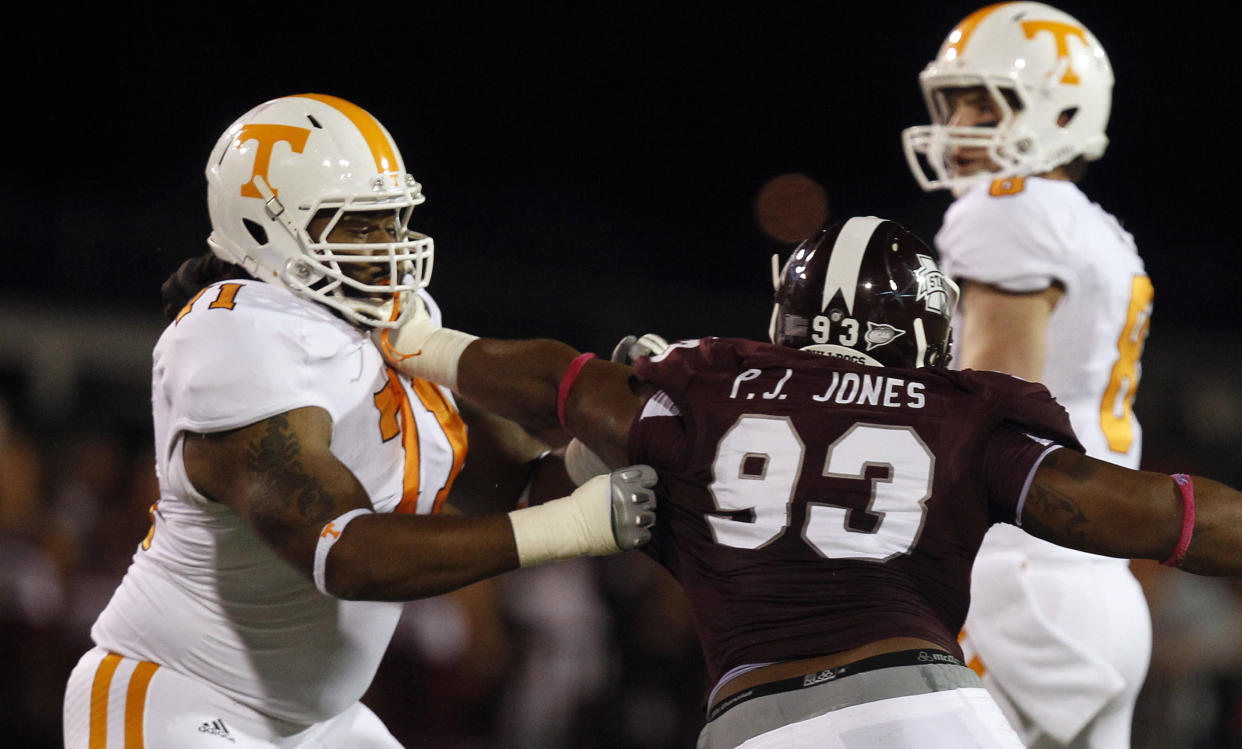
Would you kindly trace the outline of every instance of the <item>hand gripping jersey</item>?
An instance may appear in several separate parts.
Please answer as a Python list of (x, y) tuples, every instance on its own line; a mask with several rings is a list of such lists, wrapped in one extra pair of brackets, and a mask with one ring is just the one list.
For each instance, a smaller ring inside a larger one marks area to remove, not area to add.
[(996, 373), (869, 367), (788, 348), (734, 339), (706, 339), (675, 344), (663, 354), (636, 362), (636, 375), (659, 388), (631, 429), (629, 459), (654, 465), (661, 473), (657, 531), (649, 550), (682, 584), (692, 605), (711, 681), (737, 666), (810, 657), (841, 651), (891, 636), (920, 636), (961, 657), (956, 638), (968, 607), (971, 563), (987, 528), (995, 522), (1017, 523), (1027, 480), (1041, 458), (1059, 444), (1080, 450), (1063, 410), (1040, 385)]
[[(156, 464), (162, 497), (153, 509), (153, 528), (137, 551), (127, 575), (91, 631), (95, 643), (109, 651), (158, 664), (205, 683), (261, 713), (301, 726), (330, 718), (358, 701), (369, 685), (394, 630), (401, 608), (399, 603), (343, 601), (321, 594), (305, 576), (283, 561), (230, 508), (202, 497), (187, 480), (181, 458), (182, 437), (186, 431), (206, 433), (240, 427), (303, 406), (325, 408), (334, 423), (330, 449), (364, 485), (377, 512), (433, 513), (439, 509), (466, 455), (465, 429), (449, 393), (431, 384), (402, 377), (387, 367), (365, 333), (334, 316), (327, 308), (273, 285), (249, 280), (213, 284), (191, 301), (161, 337), (154, 351), (153, 388)], [(439, 315), (429, 297), (424, 297), (433, 317)]]

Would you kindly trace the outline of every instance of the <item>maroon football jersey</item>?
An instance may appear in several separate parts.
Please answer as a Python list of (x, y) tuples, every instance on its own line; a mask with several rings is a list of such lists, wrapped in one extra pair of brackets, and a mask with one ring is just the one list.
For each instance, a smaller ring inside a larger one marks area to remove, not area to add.
[(675, 344), (662, 355), (636, 362), (636, 375), (660, 389), (631, 428), (629, 459), (660, 471), (658, 522), (649, 551), (681, 582), (692, 606), (711, 682), (735, 666), (811, 657), (846, 650), (886, 637), (909, 636), (926, 639), (961, 657), (956, 640), (968, 607), (971, 563), (990, 524), (1018, 521), (1024, 484), (1040, 457), (1058, 444), (1081, 450), (1065, 412), (1042, 385), (991, 372), (880, 368), (751, 341), (711, 338)]

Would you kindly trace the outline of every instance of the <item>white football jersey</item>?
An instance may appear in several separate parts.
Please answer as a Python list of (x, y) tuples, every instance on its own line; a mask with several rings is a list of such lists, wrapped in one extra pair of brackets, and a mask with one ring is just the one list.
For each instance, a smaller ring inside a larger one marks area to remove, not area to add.
[[(358, 701), (372, 680), (402, 611), (399, 603), (343, 601), (321, 594), (307, 577), (285, 562), (226, 506), (206, 499), (188, 482), (180, 456), (184, 432), (209, 433), (241, 427), (298, 407), (319, 406), (333, 417), (331, 450), (363, 484), (377, 512), (432, 513), (439, 510), (466, 456), (466, 431), (449, 392), (429, 383), (402, 377), (386, 366), (367, 333), (340, 320), (326, 308), (274, 285), (239, 279), (211, 285), (191, 301), (162, 335), (154, 351), (152, 393), (160, 500), (152, 509), (153, 529), (140, 546), (123, 581), (91, 631), (96, 644), (121, 655), (151, 661), (208, 683), (246, 706), (299, 726), (328, 719)], [(440, 314), (429, 296), (423, 297), (436, 320)]]
[(1068, 412), (1073, 428), (1090, 456), (1136, 469), (1140, 462), (1141, 428), (1131, 409), (1140, 374), (1140, 359), (1152, 311), (1153, 289), (1132, 237), (1111, 214), (1089, 200), (1073, 182), (1035, 177), (1016, 177), (973, 186), (950, 206), (935, 240), (945, 273), (957, 280), (966, 279), (1017, 292), (1040, 291), (1057, 282), (1065, 292), (1049, 318), (1046, 357), (1041, 380)]

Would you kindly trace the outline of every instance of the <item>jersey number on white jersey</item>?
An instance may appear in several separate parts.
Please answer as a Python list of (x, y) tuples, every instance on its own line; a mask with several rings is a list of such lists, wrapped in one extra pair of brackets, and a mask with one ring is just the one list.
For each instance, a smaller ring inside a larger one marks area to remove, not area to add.
[(1110, 450), (1121, 453), (1128, 452), (1133, 442), (1132, 425), (1132, 407), (1139, 378), (1139, 362), (1148, 332), (1154, 295), (1153, 285), (1147, 276), (1134, 276), (1132, 283), (1131, 297), (1125, 325), (1117, 342), (1118, 358), (1112, 368), (1110, 378), (1100, 405), (1100, 418), (1101, 428), (1107, 440)]
[[(243, 284), (231, 283), (225, 283), (220, 285), (214, 301), (209, 305), (208, 309), (233, 309), (235, 305), (235, 296)], [(179, 323), (191, 310), (199, 299), (212, 286), (208, 286), (201, 290), (185, 304), (176, 317), (173, 323)]]
[[(806, 521), (800, 536), (820, 555), (827, 558), (884, 561), (910, 552), (918, 541), (932, 488), (934, 455), (911, 427), (856, 423), (828, 447), (825, 463), (818, 476), (870, 481), (871, 498), (864, 512), (878, 519), (870, 532), (849, 527), (851, 509), (823, 500), (809, 499)], [(723, 512), (753, 511), (753, 521), (710, 515), (706, 518), (717, 542), (735, 548), (758, 549), (773, 541), (787, 529), (798, 482), (802, 477), (805, 446), (792, 423), (788, 418), (757, 415), (742, 415), (720, 440), (713, 466), (714, 479), (709, 488), (717, 508)], [(868, 468), (886, 470), (887, 476), (869, 475)]]

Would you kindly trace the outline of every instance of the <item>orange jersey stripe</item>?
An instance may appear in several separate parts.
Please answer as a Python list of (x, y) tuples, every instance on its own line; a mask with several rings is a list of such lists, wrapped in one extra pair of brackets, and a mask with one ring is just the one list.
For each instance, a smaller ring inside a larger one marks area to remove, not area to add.
[[(377, 405), (384, 399), (388, 410), (395, 410), (394, 417), (399, 420), (401, 437), (405, 455), (402, 498), (393, 512), (411, 514), (417, 511), (420, 488), (420, 459), (419, 430), (414, 414), (414, 406), (396, 371), (389, 367), (387, 371), (388, 384), (376, 395)], [(464, 463), (468, 445), (466, 427), (459, 413), (439, 388), (430, 382), (419, 379), (411, 379), (411, 386), (420, 403), (434, 416), (447, 439), (453, 454), (452, 465), (444, 484), (438, 490), (433, 502), (432, 513), (438, 513)], [(386, 440), (391, 434), (381, 433)]]
[(347, 117), (360, 131), (371, 150), (378, 172), (398, 172), (399, 168), (395, 147), (378, 121), (365, 110), (345, 100), (333, 96), (317, 94), (302, 94), (298, 97), (315, 100), (335, 108)]
[(416, 514), (420, 485), (419, 440), (417, 426), (409, 398), (395, 370), (387, 368), (388, 383), (387, 388), (395, 401), (400, 421), (400, 432), (405, 455), (405, 461), (402, 498), (394, 510), (395, 513)]
[(160, 665), (144, 661), (137, 664), (131, 677), (127, 690), (125, 713), (124, 733), (125, 749), (144, 749), (143, 722), (147, 689), (150, 681)]
[(439, 387), (425, 380), (412, 379), (413, 389), (425, 407), (433, 413), (449, 441), (453, 452), (453, 461), (451, 469), (443, 487), (438, 491), (433, 506), (432, 513), (436, 515), (440, 511), (456, 477), (463, 466), (468, 446), (466, 427), (458, 411), (448, 400)]
[(111, 683), (116, 670), (121, 660), (121, 656), (110, 653), (102, 659), (96, 671), (91, 690), (89, 738), (89, 749), (106, 749), (107, 739), (107, 721), (109, 694)]
[(1006, 2), (994, 4), (975, 11), (955, 27), (948, 37), (948, 43), (939, 57), (944, 57), (948, 49), (954, 50), (953, 58), (959, 57), (977, 27), (984, 19), (1003, 6), (1010, 4)]

